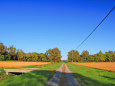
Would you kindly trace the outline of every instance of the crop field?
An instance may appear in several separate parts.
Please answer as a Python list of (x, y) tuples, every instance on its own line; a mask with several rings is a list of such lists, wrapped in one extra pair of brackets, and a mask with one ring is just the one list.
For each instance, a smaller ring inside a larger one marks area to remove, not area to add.
[(115, 72), (115, 62), (93, 62), (83, 63), (79, 63), (75, 62), (74, 64), (85, 66), (93, 68), (105, 70)]
[(9, 61), (0, 61), (0, 67), (4, 68), (5, 67), (19, 67), (26, 66), (37, 65), (41, 65), (50, 64), (50, 62), (21, 62)]
[(97, 69), (88, 67), (75, 64), (69, 63), (67, 63), (68, 67), (72, 70), (75, 77), (81, 84), (83, 86), (115, 86), (115, 73), (113, 72), (111, 72), (104, 70)]

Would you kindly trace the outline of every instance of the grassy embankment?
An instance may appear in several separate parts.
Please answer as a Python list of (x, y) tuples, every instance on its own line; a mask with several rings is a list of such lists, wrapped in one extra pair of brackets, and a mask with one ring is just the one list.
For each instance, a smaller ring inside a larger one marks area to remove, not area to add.
[[(28, 73), (17, 76), (3, 80), (0, 82), (0, 86), (44, 86), (49, 79), (55, 74), (55, 70), (59, 68), (60, 67), (62, 63), (57, 63), (59, 64), (54, 63), (52, 64), (46, 65), (38, 70), (33, 71)], [(31, 67), (30, 65), (29, 67)], [(33, 67), (35, 67), (34, 65)]]
[(111, 72), (103, 70), (96, 69), (87, 67), (74, 64), (70, 63), (67, 63), (68, 67), (72, 70), (76, 79), (80, 82), (82, 86), (115, 86), (115, 72)]

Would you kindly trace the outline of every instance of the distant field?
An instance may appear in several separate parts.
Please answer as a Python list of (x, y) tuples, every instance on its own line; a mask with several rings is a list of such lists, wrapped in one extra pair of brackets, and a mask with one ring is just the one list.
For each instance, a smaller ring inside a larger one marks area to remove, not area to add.
[(105, 70), (106, 70), (110, 71), (115, 72), (115, 62), (92, 62), (84, 63), (80, 63), (74, 62), (74, 64), (85, 66), (89, 67), (94, 68)]
[(39, 65), (50, 64), (50, 62), (19, 62), (15, 61), (17, 62), (13, 61), (0, 61), (0, 67), (19, 67), (26, 66), (35, 65)]

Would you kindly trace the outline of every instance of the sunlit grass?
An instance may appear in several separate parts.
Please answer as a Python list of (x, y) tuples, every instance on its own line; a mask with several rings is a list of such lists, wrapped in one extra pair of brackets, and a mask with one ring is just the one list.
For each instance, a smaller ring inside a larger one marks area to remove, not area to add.
[(17, 76), (16, 76), (12, 78), (7, 79), (0, 82), (0, 86), (44, 86), (49, 79), (55, 74), (55, 71), (51, 71), (54, 70), (58, 69), (61, 65), (63, 63), (54, 63), (56, 64), (51, 64), (39, 69), (39, 70), (32, 71), (28, 73)]
[(78, 81), (83, 85), (81, 86), (115, 86), (115, 72), (111, 72), (103, 70), (96, 69), (87, 67), (74, 64), (70, 63), (67, 63), (68, 67), (73, 71), (74, 75)]

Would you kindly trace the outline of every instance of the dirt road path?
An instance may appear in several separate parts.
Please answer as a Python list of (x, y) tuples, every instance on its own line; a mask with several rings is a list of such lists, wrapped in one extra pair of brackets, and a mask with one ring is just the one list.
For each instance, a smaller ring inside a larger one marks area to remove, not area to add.
[(57, 70), (55, 75), (48, 81), (46, 86), (81, 86), (78, 81), (74, 78), (72, 71), (71, 72), (65, 63), (64, 62), (58, 70)]
[(59, 85), (57, 86), (69, 86), (68, 81), (67, 83), (66, 72), (66, 68), (65, 64), (63, 64), (61, 76)]

